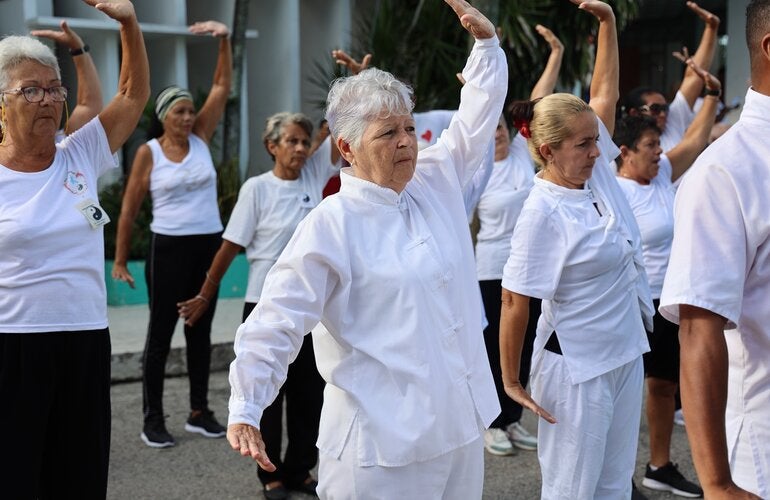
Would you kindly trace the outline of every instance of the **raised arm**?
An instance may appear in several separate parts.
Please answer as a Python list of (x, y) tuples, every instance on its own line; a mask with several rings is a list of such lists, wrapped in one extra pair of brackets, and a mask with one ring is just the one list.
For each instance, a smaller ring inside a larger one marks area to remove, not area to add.
[(114, 279), (127, 282), (131, 288), (135, 288), (134, 279), (127, 267), (133, 225), (150, 185), (150, 175), (152, 168), (152, 154), (148, 146), (144, 144), (137, 150), (122, 201), (120, 215), (118, 221), (115, 258), (111, 274)]
[(614, 132), (616, 102), (619, 98), (619, 63), (617, 33), (614, 14), (610, 6), (597, 0), (570, 0), (574, 3), (578, 4), (580, 9), (588, 12), (595, 16), (599, 22), (595, 62), (590, 89), (590, 100), (589, 104), (608, 130), (610, 135)]
[(85, 3), (94, 7), (120, 23), (120, 30), (122, 57), (117, 94), (98, 115), (107, 136), (111, 151), (116, 152), (134, 131), (150, 95), (149, 74), (149, 66), (143, 38), (132, 3), (127, 0), (84, 0)]
[(520, 365), (522, 349), (529, 317), (529, 305), (530, 297), (513, 292), (502, 288), (502, 303), (500, 319), (500, 352), (503, 384), (507, 395), (515, 401), (551, 423), (556, 423), (555, 418), (535, 402), (520, 383)]
[[(698, 6), (696, 2), (688, 1), (687, 6), (706, 24), (703, 32), (700, 43), (695, 53), (692, 57), (696, 65), (707, 70), (711, 67), (716, 49), (718, 30), (720, 22), (719, 17), (704, 9)], [(687, 66), (680, 89), (691, 109), (703, 88), (703, 79), (689, 66)]]
[(551, 51), (545, 67), (539, 79), (533, 88), (530, 95), (530, 101), (553, 93), (558, 77), (562, 62), (564, 50), (564, 46), (556, 35), (549, 29), (539, 24), (534, 28), (545, 40), (549, 44)]
[(219, 38), (219, 47), (217, 63), (214, 73), (212, 86), (206, 100), (197, 115), (193, 129), (195, 134), (208, 143), (215, 132), (218, 123), (222, 118), (231, 88), (232, 76), (232, 54), (229, 36), (229, 30), (223, 23), (215, 21), (196, 22), (188, 28), (191, 33), (202, 35), (210, 35)]
[(77, 104), (70, 114), (66, 123), (64, 132), (68, 135), (83, 126), (100, 112), (103, 106), (103, 100), (98, 73), (86, 46), (76, 32), (70, 28), (64, 19), (60, 24), (61, 30), (32, 30), (31, 35), (39, 37), (48, 38), (68, 48), (72, 55), (77, 77)]
[(704, 98), (702, 107), (696, 115), (682, 139), (673, 149), (669, 150), (666, 154), (672, 166), (672, 182), (681, 177), (692, 164), (708, 143), (711, 130), (714, 124), (719, 102), (719, 97), (721, 93), (721, 82), (715, 77), (697, 65), (692, 58), (688, 58), (683, 54), (675, 53), (675, 56), (687, 64), (689, 70), (698, 75), (707, 90), (707, 94)]

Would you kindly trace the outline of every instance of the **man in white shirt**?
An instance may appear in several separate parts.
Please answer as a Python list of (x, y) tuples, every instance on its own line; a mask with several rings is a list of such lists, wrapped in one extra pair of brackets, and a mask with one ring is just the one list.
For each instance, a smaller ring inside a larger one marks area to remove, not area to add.
[(680, 323), (682, 397), (696, 470), (707, 498), (769, 498), (770, 493), (770, 368), (767, 361), (770, 351), (770, 219), (766, 216), (770, 210), (770, 143), (766, 140), (770, 124), (770, 0), (752, 0), (747, 8), (747, 41), (750, 54), (752, 87), (748, 91), (744, 109), (738, 122), (700, 156), (679, 189), (675, 205), (674, 238), (670, 262), (661, 297), (661, 313), (669, 319)]

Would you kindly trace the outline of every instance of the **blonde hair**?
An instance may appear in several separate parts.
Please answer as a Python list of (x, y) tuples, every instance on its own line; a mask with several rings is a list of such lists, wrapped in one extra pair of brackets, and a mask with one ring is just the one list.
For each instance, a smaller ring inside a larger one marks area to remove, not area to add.
[(563, 141), (575, 133), (572, 126), (576, 117), (582, 113), (589, 112), (593, 114), (593, 110), (585, 101), (571, 94), (563, 93), (555, 93), (534, 101), (527, 101), (515, 103), (511, 106), (511, 116), (514, 122), (523, 121), (528, 124), (530, 136), (527, 141), (529, 150), (532, 157), (539, 169), (545, 169), (547, 161), (538, 150), (543, 143), (557, 149)]

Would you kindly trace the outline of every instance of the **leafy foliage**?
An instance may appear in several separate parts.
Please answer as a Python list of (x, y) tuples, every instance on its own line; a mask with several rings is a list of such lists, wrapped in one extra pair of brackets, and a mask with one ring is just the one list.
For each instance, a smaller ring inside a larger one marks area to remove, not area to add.
[[(411, 84), (415, 90), (416, 111), (435, 109), (453, 109), (458, 105), (459, 85), (455, 76), (464, 66), (470, 44), (469, 36), (460, 27), (455, 14), (444, 2), (436, 0), (377, 0), (375, 8), (358, 17), (353, 37), (352, 55), (359, 59), (368, 52), (373, 53), (373, 64), (396, 75)], [(549, 53), (549, 47), (533, 28), (538, 23), (548, 27), (560, 38), (565, 48), (560, 80), (561, 86), (570, 87), (577, 81), (582, 81), (589, 72), (592, 64), (593, 41), (598, 25), (594, 17), (580, 10), (568, 0), (488, 0), (477, 4), (486, 4), (488, 12), (499, 13), (499, 19), (491, 19), (502, 28), (503, 36), (502, 44), (509, 62), (509, 98), (526, 98), (543, 69)], [(620, 29), (636, 14), (638, 7), (633, 0), (610, 0)], [(330, 73), (326, 73), (327, 78), (313, 76), (315, 84), (328, 86)]]

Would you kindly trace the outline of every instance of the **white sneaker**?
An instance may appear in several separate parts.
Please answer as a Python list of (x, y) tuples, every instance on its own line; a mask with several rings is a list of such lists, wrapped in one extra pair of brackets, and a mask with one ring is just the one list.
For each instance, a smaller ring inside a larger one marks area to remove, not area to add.
[(515, 454), (515, 451), (505, 432), (501, 429), (497, 428), (491, 428), (486, 430), (484, 436), (485, 448), (490, 454), (501, 456), (511, 455)]
[(685, 426), (685, 422), (682, 410), (680, 409), (675, 411), (674, 418), (674, 423), (681, 426)]
[(532, 451), (537, 450), (537, 438), (531, 434), (518, 422), (513, 423), (508, 425), (506, 429), (506, 433), (509, 440), (514, 446), (523, 450)]

